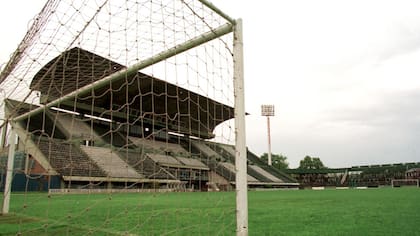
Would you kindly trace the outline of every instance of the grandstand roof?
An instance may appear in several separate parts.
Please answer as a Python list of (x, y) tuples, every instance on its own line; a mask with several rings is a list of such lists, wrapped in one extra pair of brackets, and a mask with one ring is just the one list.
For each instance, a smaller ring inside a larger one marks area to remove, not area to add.
[[(73, 110), (74, 103), (78, 111), (91, 109), (93, 103), (98, 114), (105, 118), (109, 117), (118, 118), (117, 113), (127, 114), (127, 110), (122, 109), (129, 109), (128, 113), (134, 115), (129, 119), (136, 120), (140, 115), (155, 121), (162, 121), (162, 124), (170, 122), (169, 131), (174, 131), (203, 138), (213, 138), (213, 129), (219, 124), (234, 117), (233, 108), (201, 95), (167, 82), (139, 72), (138, 73), (106, 84), (87, 93), (78, 95), (77, 101), (71, 100), (66, 104)], [(108, 59), (85, 50), (75, 47), (59, 55), (44, 66), (34, 77), (31, 83), (30, 88), (41, 92), (41, 102), (46, 103), (52, 101), (125, 68), (124, 66)], [(66, 102), (60, 104), (65, 107)]]

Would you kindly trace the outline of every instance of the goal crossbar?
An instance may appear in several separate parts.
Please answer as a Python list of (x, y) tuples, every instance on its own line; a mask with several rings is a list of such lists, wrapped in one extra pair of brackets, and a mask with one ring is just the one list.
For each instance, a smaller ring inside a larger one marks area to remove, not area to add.
[(235, 24), (235, 20), (233, 19), (218, 8), (213, 4), (210, 2), (206, 0), (199, 0), (200, 2), (209, 8), (216, 13), (222, 17), (226, 20), (233, 24)]

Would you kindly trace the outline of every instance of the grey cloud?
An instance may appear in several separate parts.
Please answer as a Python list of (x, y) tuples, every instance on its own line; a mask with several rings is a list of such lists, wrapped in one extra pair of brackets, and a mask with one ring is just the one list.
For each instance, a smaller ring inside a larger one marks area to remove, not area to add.
[(410, 127), (413, 125), (420, 125), (420, 116), (419, 112), (420, 104), (420, 90), (414, 90), (412, 91), (407, 91), (391, 92), (382, 94), (380, 101), (374, 105), (366, 106), (361, 105), (360, 107), (345, 108), (330, 110), (326, 112), (326, 116), (333, 122), (346, 123), (357, 125), (358, 124), (372, 126), (393, 126), (397, 125), (403, 127)]
[(387, 60), (397, 56), (415, 51), (420, 48), (420, 25), (411, 25), (400, 23), (394, 25), (393, 34), (389, 35), (394, 39), (382, 39), (385, 41), (389, 41), (387, 47), (382, 48), (378, 49), (377, 60), (379, 62)]

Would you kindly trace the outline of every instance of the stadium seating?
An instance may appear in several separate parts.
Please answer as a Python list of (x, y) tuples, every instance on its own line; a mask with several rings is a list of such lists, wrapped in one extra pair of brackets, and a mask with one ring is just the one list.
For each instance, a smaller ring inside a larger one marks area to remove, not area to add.
[(109, 177), (124, 178), (129, 178), (140, 179), (144, 177), (138, 173), (130, 166), (124, 161), (114, 152), (112, 152), (110, 148), (97, 147), (85, 146), (81, 146), (81, 149), (105, 171)]
[(197, 154), (202, 155), (206, 158), (213, 158), (221, 161), (226, 159), (224, 157), (220, 155), (204, 143), (205, 142), (200, 141), (196, 140), (198, 141), (193, 140), (195, 141), (191, 141), (192, 146), (196, 148), (196, 149), (200, 152)]
[(123, 160), (126, 160), (127, 163), (135, 169), (138, 170), (136, 171), (149, 179), (162, 179), (173, 180), (177, 178), (167, 171), (155, 162), (147, 155), (141, 152), (129, 151), (119, 151), (118, 153)]
[(205, 164), (200, 161), (196, 159), (191, 158), (187, 158), (178, 156), (175, 158), (187, 167), (190, 168), (207, 169), (207, 170), (209, 169)]
[[(196, 181), (189, 184), (191, 185), (211, 186), (206, 184), (212, 171), (223, 178), (231, 184), (235, 183), (235, 151), (234, 146), (201, 140), (173, 138), (167, 135), (152, 140), (129, 135), (121, 129), (109, 123), (96, 120), (88, 119), (90, 123), (75, 115), (56, 111), (50, 111), (46, 119), (56, 126), (44, 128), (34, 117), (29, 126), (33, 139), (37, 144), (42, 153), (48, 158), (52, 167), (62, 176), (85, 177), (111, 178), (115, 181), (119, 181), (118, 178), (127, 180), (131, 179), (132, 182), (157, 180), (162, 181)], [(293, 183), (293, 181), (267, 165), (260, 160), (255, 155), (248, 153), (248, 183), (257, 186), (262, 186), (274, 184), (282, 184)], [(211, 182), (214, 188), (218, 184)], [(226, 186), (222, 189), (231, 189)], [(37, 134), (45, 136), (40, 138)], [(52, 136), (56, 138), (45, 138)]]
[(162, 165), (169, 166), (181, 167), (184, 165), (176, 159), (170, 156), (162, 154), (158, 154), (150, 153), (146, 155), (151, 158), (153, 161)]
[(263, 169), (267, 172), (276, 177), (280, 179), (286, 183), (295, 183), (296, 181), (297, 180), (291, 177), (291, 176), (276, 168), (269, 166), (253, 153), (248, 150), (247, 153), (247, 157), (248, 161), (256, 165), (257, 165)]
[(101, 139), (100, 138), (89, 125), (75, 116), (70, 114), (64, 113), (57, 113), (55, 116), (57, 120), (62, 127), (67, 132), (71, 139), (93, 140), (97, 141)]
[(83, 176), (92, 177), (106, 176), (106, 173), (94, 162), (87, 156), (75, 145), (67, 142), (63, 140), (53, 139), (47, 139), (38, 137), (34, 139), (38, 146), (41, 151), (48, 159), (52, 167), (63, 176)]
[[(228, 170), (232, 173), (235, 173), (235, 168), (234, 164), (226, 162), (222, 162), (219, 164)], [(247, 177), (247, 181), (250, 182), (260, 182), (257, 179), (252, 176), (248, 174)]]
[(153, 151), (161, 153), (167, 153), (169, 152), (173, 154), (180, 155), (187, 155), (188, 152), (184, 149), (178, 144), (168, 142), (164, 142), (156, 140), (149, 140), (147, 139), (130, 136), (129, 137), (130, 141), (140, 148), (144, 148), (144, 149)]
[[(157, 183), (164, 187), (179, 183), (202, 187), (211, 181), (209, 176), (216, 176), (220, 184), (231, 185), (223, 189), (235, 186), (235, 148), (231, 145), (208, 141), (215, 137), (215, 127), (233, 118), (235, 108), (162, 79), (135, 71), (122, 77), (117, 77), (108, 84), (99, 82), (105, 76), (109, 76), (125, 66), (81, 48), (74, 47), (64, 52), (45, 64), (33, 77), (29, 88), (40, 93), (40, 104), (44, 104), (60, 98), (60, 102), (53, 107), (45, 106), (42, 112), (28, 115), (19, 125), (27, 128), (22, 130), (20, 136), (32, 137), (35, 143), (33, 159), (47, 166), (51, 165), (62, 179), (62, 185), (66, 180), (107, 182), (109, 186), (143, 183), (148, 182), (152, 187)], [(248, 153), (248, 183), (261, 186), (296, 184), (294, 180), (262, 162)], [(19, 105), (16, 113), (24, 114), (38, 105), (10, 101), (9, 108)], [(83, 87), (98, 82), (99, 85), (74, 97), (68, 95)], [(89, 177), (98, 177), (93, 180)]]
[(250, 168), (254, 170), (265, 177), (266, 178), (270, 180), (272, 182), (283, 182), (282, 180), (271, 174), (260, 167), (256, 165), (248, 165), (249, 167)]

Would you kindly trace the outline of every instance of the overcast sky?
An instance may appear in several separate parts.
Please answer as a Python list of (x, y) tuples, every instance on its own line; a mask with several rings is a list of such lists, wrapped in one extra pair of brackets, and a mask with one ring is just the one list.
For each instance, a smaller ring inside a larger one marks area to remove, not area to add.
[[(267, 151), (267, 140), (266, 119), (260, 116), (260, 104), (275, 104), (276, 116), (271, 118), (272, 152), (286, 155), (292, 167), (297, 167), (300, 160), (306, 155), (319, 157), (329, 167), (346, 167), (354, 165), (380, 164), (406, 162), (420, 162), (420, 12), (420, 1), (394, 1), (374, 0), (331, 1), (317, 0), (284, 1), (262, 0), (258, 1), (215, 0), (211, 1), (233, 18), (242, 18), (244, 25), (245, 78), (246, 88), (246, 110), (252, 114), (247, 117), (247, 144), (251, 151), (260, 154)], [(5, 2), (0, 10), (0, 64), (2, 68), (25, 34), (33, 18), (41, 9), (46, 0), (16, 0)]]

